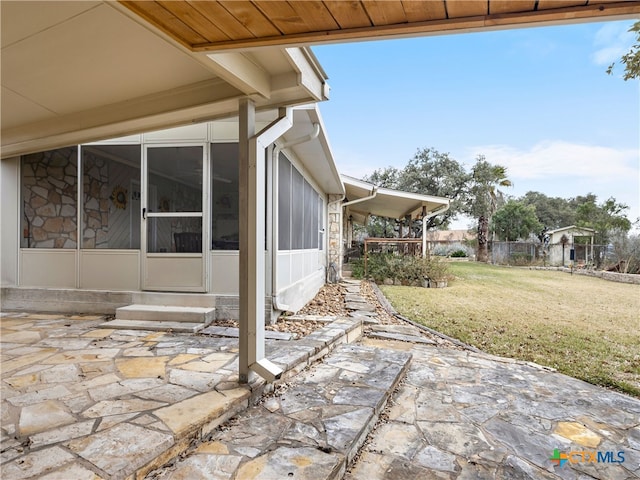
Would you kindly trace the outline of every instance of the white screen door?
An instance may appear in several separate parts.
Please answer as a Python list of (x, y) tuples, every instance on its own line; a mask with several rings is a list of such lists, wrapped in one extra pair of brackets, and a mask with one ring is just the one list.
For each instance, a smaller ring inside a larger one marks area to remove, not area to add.
[(141, 211), (141, 246), (143, 254), (143, 286), (144, 290), (202, 292), (206, 290), (206, 225), (207, 195), (204, 186), (207, 175), (206, 147), (202, 144), (197, 145), (155, 146), (146, 146), (143, 164), (143, 181)]

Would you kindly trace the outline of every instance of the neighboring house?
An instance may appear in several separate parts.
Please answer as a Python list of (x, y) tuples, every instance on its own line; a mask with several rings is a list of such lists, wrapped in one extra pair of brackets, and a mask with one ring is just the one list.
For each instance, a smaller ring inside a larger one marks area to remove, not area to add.
[(551, 265), (564, 266), (580, 264), (593, 264), (594, 260), (594, 239), (596, 231), (594, 229), (583, 227), (577, 227), (573, 225), (552, 230), (547, 231), (545, 241), (545, 246), (547, 253), (547, 263)]
[(427, 232), (427, 241), (431, 252), (438, 246), (448, 246), (458, 244), (464, 245), (477, 239), (475, 231), (466, 229), (457, 229), (455, 230), (434, 230)]

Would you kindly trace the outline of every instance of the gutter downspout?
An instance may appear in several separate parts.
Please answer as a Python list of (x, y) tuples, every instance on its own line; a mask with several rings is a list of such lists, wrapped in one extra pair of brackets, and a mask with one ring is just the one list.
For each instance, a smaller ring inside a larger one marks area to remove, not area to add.
[(375, 198), (377, 195), (378, 189), (375, 185), (372, 189), (371, 193), (369, 196), (343, 203), (343, 208), (347, 206), (348, 206), (362, 202)]
[(426, 258), (427, 247), (426, 228), (426, 224), (429, 219), (435, 216), (448, 210), (451, 204), (448, 203), (441, 208), (434, 211), (427, 215), (423, 216), (422, 223), (423, 223), (422, 228), (422, 258)]
[[(277, 183), (277, 177), (279, 157), (281, 151), (292, 146), (308, 142), (317, 138), (320, 133), (320, 125), (317, 123), (313, 123), (314, 130), (309, 134), (290, 141), (286, 142), (279, 146), (275, 146), (272, 152), (272, 183), (275, 187)], [(285, 311), (289, 311), (289, 306), (285, 304), (280, 303), (277, 293), (277, 277), (278, 243), (278, 234), (277, 229), (272, 228), (272, 241), (271, 243), (273, 252), (272, 255), (272, 304), (276, 310)], [(278, 201), (277, 194), (278, 189), (272, 187), (272, 203), (273, 213), (277, 212)], [(279, 218), (278, 219), (276, 223), (279, 223)]]

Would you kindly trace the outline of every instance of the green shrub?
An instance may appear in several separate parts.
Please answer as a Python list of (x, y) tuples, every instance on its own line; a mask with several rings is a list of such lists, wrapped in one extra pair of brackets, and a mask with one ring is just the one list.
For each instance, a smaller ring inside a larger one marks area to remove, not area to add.
[(458, 258), (467, 257), (467, 252), (461, 249), (459, 250), (453, 251), (449, 256), (454, 258)]
[(357, 259), (353, 259), (349, 261), (348, 265), (351, 265), (352, 277), (358, 279), (362, 279), (364, 276), (364, 261), (361, 257)]
[(396, 284), (409, 285), (417, 285), (422, 286), (426, 279), (447, 279), (450, 277), (447, 263), (435, 257), (428, 258), (424, 258), (407, 255), (408, 256), (401, 256), (387, 253), (385, 254), (370, 254), (367, 260), (367, 276), (372, 279), (377, 283), (384, 283), (385, 280), (390, 279)]

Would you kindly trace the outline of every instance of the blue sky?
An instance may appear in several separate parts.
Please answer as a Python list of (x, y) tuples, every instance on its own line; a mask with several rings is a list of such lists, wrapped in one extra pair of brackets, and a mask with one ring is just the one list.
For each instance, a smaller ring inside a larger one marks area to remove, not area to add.
[[(567, 198), (593, 192), (601, 202), (612, 196), (629, 206), (628, 217), (633, 221), (640, 216), (640, 81), (622, 81), (622, 68), (618, 65), (613, 75), (606, 75), (606, 67), (628, 50), (635, 38), (628, 31), (633, 21), (621, 21), (354, 43), (312, 47), (328, 76), (332, 99), (320, 105), (336, 162), (341, 172), (360, 178), (376, 169), (391, 166), (402, 168), (419, 149), (432, 147), (471, 167), (478, 154), (484, 154), (489, 162), (505, 166), (514, 186), (505, 190), (508, 195), (519, 196), (530, 190)], [(452, 228), (467, 228), (469, 221), (461, 218)]]

